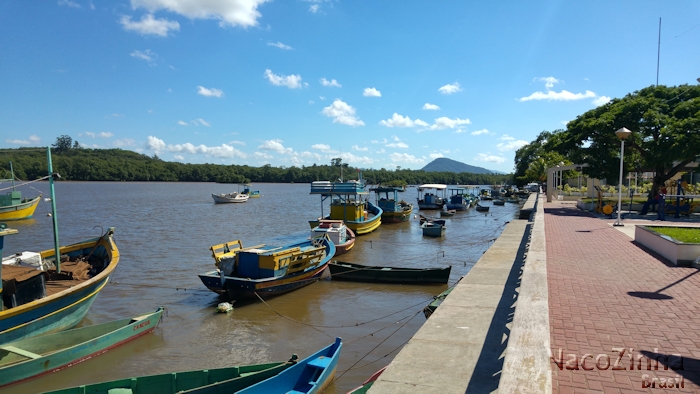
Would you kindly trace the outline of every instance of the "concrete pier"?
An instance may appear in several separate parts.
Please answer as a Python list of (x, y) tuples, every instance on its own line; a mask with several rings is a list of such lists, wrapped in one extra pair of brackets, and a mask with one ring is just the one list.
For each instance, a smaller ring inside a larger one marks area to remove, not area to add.
[[(371, 393), (479, 393), (498, 391), (505, 354), (521, 283), (521, 277), (533, 223), (526, 220), (515, 220), (507, 224), (499, 237), (426, 322), (394, 359), (370, 390)], [(542, 377), (534, 384), (538, 387), (551, 386), (551, 381), (546, 380), (550, 373), (539, 373)], [(545, 358), (544, 367), (548, 368), (548, 354), (544, 350)], [(548, 318), (541, 318), (537, 321), (545, 321), (544, 327), (548, 329)], [(546, 331), (539, 334), (548, 340), (550, 334)], [(530, 301), (540, 293), (528, 294)], [(541, 350), (549, 348), (540, 343)], [(537, 307), (542, 310), (541, 298)], [(544, 279), (539, 276), (538, 283)]]

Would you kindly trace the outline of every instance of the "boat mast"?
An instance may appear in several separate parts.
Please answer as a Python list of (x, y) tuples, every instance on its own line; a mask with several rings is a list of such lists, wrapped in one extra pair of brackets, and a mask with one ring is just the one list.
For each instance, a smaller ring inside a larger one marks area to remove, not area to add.
[(8, 163), (10, 164), (11, 176), (12, 190), (15, 191), (15, 179), (13, 169), (13, 165), (11, 161)]
[(54, 181), (54, 177), (52, 165), (51, 151), (51, 147), (49, 145), (47, 148), (48, 174), (49, 178), (49, 184), (51, 203), (52, 210), (53, 230), (54, 240), (55, 262), (56, 269), (57, 273), (60, 273), (60, 255), (58, 233), (58, 228), (57, 219), (55, 198)]

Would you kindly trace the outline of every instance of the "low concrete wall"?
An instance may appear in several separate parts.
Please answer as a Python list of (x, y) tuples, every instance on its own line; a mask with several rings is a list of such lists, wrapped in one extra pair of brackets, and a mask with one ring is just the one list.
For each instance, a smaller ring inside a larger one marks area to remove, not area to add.
[(539, 198), (539, 193), (531, 193), (521, 209), (519, 215), (519, 219), (529, 220), (537, 204), (538, 196)]
[(653, 231), (655, 227), (684, 227), (682, 226), (670, 226), (666, 225), (658, 226), (638, 226), (635, 227), (635, 241), (644, 246), (659, 254), (677, 266), (691, 266), (696, 259), (700, 256), (700, 244), (685, 244), (665, 235)]
[(498, 389), (501, 393), (552, 393), (552, 383), (550, 357), (550, 324), (548, 310), (548, 291), (543, 199), (539, 199), (537, 206), (528, 251), (524, 267), (510, 335), (508, 339), (508, 344), (505, 354), (505, 360)]

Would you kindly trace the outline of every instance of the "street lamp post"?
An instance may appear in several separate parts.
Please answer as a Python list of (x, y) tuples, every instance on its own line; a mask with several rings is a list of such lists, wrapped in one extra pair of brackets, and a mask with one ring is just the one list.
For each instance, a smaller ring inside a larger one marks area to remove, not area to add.
[(619, 195), (617, 209), (617, 221), (612, 225), (617, 226), (625, 226), (621, 222), (621, 211), (622, 189), (623, 166), (624, 152), (624, 143), (625, 139), (629, 137), (632, 132), (624, 127), (615, 132), (616, 136), (621, 140), (620, 168), (619, 179)]

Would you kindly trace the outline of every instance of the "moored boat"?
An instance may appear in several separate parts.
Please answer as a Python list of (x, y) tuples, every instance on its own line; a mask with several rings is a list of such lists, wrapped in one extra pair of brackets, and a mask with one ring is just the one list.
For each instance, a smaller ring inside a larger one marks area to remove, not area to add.
[(451, 217), (455, 215), (456, 214), (456, 210), (452, 209), (449, 209), (445, 210), (441, 210), (440, 212), (440, 216), (443, 217)]
[(153, 330), (159, 322), (163, 311), (162, 307), (151, 313), (106, 323), (88, 326), (36, 337), (6, 343), (0, 346), (0, 386), (15, 383), (68, 367), (74, 364), (101, 354), (114, 347), (125, 343)]
[(451, 270), (451, 266), (438, 268), (418, 268), (396, 267), (368, 266), (346, 262), (339, 261), (335, 261), (328, 264), (333, 280), (354, 281), (358, 282), (381, 283), (410, 284), (443, 284), (448, 282)]
[(440, 305), (454, 289), (456, 284), (444, 291), (438, 295), (434, 297), (434, 300), (423, 309), (424, 314), (426, 319), (430, 317)]
[(251, 190), (251, 184), (244, 184), (244, 189), (241, 193), (249, 196), (249, 198), (258, 198), (261, 196), (260, 191), (256, 190)]
[(505, 205), (505, 201), (501, 199), (493, 199), (493, 205), (499, 206), (503, 206)]
[[(58, 229), (53, 181), (54, 175), (51, 160), (50, 147), (47, 152), (54, 235), (54, 249), (33, 253), (24, 252), (4, 260), (0, 267), (0, 292), (3, 304), (0, 308), (0, 344), (68, 329), (78, 324), (83, 318), (99, 293), (107, 283), (118, 264), (120, 255), (113, 238), (115, 228), (109, 228), (102, 236), (63, 246), (58, 244)], [(17, 234), (17, 230), (2, 228), (0, 232), (0, 255), (1, 257), (5, 235)]]
[(215, 203), (219, 204), (222, 203), (243, 203), (248, 201), (249, 195), (237, 192), (230, 193), (212, 194), (212, 197)]
[(433, 220), (434, 221), (426, 221), (423, 223), (421, 225), (423, 236), (434, 237), (440, 237), (444, 236), (446, 231), (445, 225)]
[(210, 249), (218, 269), (199, 275), (204, 285), (212, 291), (233, 300), (244, 298), (255, 299), (278, 295), (306, 286), (318, 280), (335, 253), (335, 245), (325, 236), (281, 246), (265, 245), (265, 244), (244, 248), (240, 240), (212, 246)]
[[(342, 346), (342, 342), (340, 338), (336, 338), (335, 342), (304, 359), (299, 361), (279, 374), (254, 385), (248, 387), (236, 392), (242, 394), (255, 394), (278, 393), (311, 394), (322, 393), (334, 377)], [(229, 393), (232, 391), (221, 391), (221, 393)], [(212, 392), (219, 393), (219, 391), (209, 391)]]
[(381, 208), (362, 198), (368, 194), (365, 190), (365, 186), (361, 176), (361, 172), (358, 172), (360, 179), (343, 182), (332, 183), (328, 181), (316, 181), (311, 183), (311, 194), (320, 194), (323, 208), (323, 203), (326, 199), (331, 198), (330, 209), (330, 214), (324, 217), (323, 210), (319, 219), (308, 221), (312, 228), (317, 227), (321, 219), (343, 220), (347, 226), (358, 236), (367, 234), (377, 229), (380, 225), (383, 212)]
[(348, 392), (347, 394), (362, 394), (367, 393), (373, 384), (375, 382), (388, 366), (385, 366), (376, 372), (372, 375), (365, 381), (364, 381), (362, 385)]
[(413, 205), (403, 200), (398, 200), (398, 193), (404, 191), (404, 188), (394, 187), (384, 187), (380, 186), (369, 190), (375, 192), (377, 205), (383, 211), (382, 216), (382, 223), (396, 223), (408, 221), (413, 211)]
[(418, 199), (418, 205), (420, 210), (432, 210), (441, 209), (446, 204), (447, 200), (445, 196), (446, 185), (442, 184), (425, 184), (418, 187), (419, 194)]
[(293, 355), (289, 361), (282, 362), (236, 366), (220, 368), (177, 372), (128, 378), (80, 386), (51, 391), (43, 394), (81, 394), (114, 393), (125, 389), (130, 394), (169, 394), (178, 393), (183, 394), (223, 392), (228, 393), (233, 393), (269, 378), (273, 377), (297, 363), (297, 356)]
[(37, 206), (41, 199), (41, 193), (39, 196), (32, 198), (23, 198), (21, 191), (16, 190), (14, 172), (12, 162), (10, 162), (10, 169), (11, 179), (0, 179), (0, 182), (6, 181), (10, 181), (12, 186), (5, 190), (11, 190), (5, 194), (0, 195), (0, 221), (22, 220), (31, 218), (33, 215)]
[(490, 207), (488, 206), (483, 206), (477, 203), (475, 208), (477, 212), (488, 212)]
[(471, 200), (466, 193), (466, 189), (462, 188), (449, 188), (450, 194), (445, 206), (449, 210), (465, 211), (469, 209), (471, 205)]
[(337, 220), (323, 219), (319, 221), (319, 225), (315, 227), (311, 230), (311, 238), (326, 235), (332, 241), (336, 248), (335, 256), (341, 255), (353, 248), (355, 241), (355, 235), (352, 230), (349, 229), (342, 220)]

